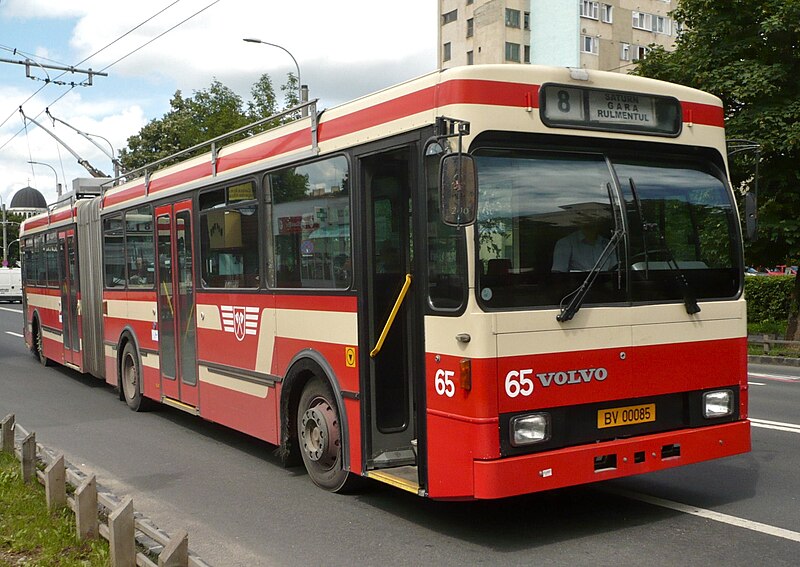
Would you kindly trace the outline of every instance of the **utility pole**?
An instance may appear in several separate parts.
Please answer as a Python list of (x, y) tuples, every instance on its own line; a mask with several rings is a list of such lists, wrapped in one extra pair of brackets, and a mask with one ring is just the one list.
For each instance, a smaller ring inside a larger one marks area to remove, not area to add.
[(2, 220), (3, 252), (3, 256), (2, 267), (8, 267), (7, 242), (7, 227), (6, 206), (4, 202), (2, 204)]

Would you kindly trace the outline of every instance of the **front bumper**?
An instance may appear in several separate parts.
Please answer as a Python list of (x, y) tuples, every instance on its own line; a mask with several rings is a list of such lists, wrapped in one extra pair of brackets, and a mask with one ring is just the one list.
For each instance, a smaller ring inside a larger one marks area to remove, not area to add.
[(745, 420), (735, 422), (706, 427), (680, 430), (625, 439), (572, 447), (535, 454), (530, 454), (487, 461), (474, 460), (474, 499), (495, 499), (656, 471), (748, 452), (750, 448), (750, 422)]

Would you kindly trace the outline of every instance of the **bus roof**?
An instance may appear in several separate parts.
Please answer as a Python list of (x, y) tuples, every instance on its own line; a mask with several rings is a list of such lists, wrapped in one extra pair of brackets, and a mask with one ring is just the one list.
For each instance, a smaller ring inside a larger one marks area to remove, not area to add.
[[(580, 131), (564, 127), (552, 128), (543, 123), (538, 113), (540, 86), (550, 84), (672, 97), (681, 103), (684, 129), (668, 143), (715, 147), (724, 155), (723, 113), (721, 100), (713, 95), (687, 87), (647, 78), (600, 71), (529, 65), (475, 65), (441, 70), (382, 90), (277, 127), (170, 166), (106, 189), (102, 197), (104, 210), (124, 208), (138, 203), (321, 155), (331, 153), (433, 124), (438, 116), (451, 116), (472, 122), (471, 134), (464, 140), (467, 144), (483, 130), (523, 130), (527, 132), (636, 139), (652, 139), (641, 134)], [(68, 218), (62, 213), (65, 206), (26, 221), (23, 227), (27, 232), (52, 225), (55, 216)]]

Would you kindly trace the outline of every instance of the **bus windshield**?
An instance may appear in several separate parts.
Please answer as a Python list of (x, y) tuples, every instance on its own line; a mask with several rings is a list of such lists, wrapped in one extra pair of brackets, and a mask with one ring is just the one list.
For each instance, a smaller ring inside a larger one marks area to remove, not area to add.
[(482, 149), (475, 152), (480, 186), (477, 232), (478, 296), (483, 306), (490, 309), (563, 306), (596, 263), (615, 231), (623, 231), (625, 236), (597, 267), (600, 271), (586, 297), (585, 304), (675, 301), (684, 300), (688, 289), (696, 299), (720, 299), (738, 296), (741, 281), (738, 254), (738, 233), (732, 200), (719, 172), (706, 162), (675, 159), (636, 159), (601, 153), (551, 152), (516, 149)]

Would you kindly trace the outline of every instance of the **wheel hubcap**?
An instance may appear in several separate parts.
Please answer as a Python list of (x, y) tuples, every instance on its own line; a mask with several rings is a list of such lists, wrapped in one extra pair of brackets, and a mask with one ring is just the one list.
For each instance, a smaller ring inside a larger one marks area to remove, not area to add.
[(136, 376), (135, 367), (129, 357), (125, 362), (125, 369), (123, 382), (126, 395), (130, 398), (132, 398), (135, 391), (136, 383)]
[(338, 457), (340, 442), (338, 422), (334, 410), (326, 400), (318, 399), (313, 402), (311, 407), (305, 411), (301, 420), (300, 435), (304, 452), (309, 459), (326, 468), (330, 468), (334, 466)]

